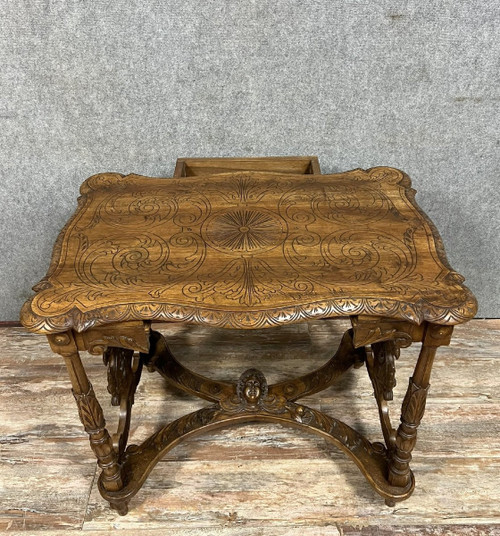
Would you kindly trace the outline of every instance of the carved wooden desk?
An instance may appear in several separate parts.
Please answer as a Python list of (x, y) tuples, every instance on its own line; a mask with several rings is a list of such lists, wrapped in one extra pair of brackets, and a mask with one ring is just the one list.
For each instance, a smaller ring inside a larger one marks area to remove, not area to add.
[[(309, 165), (308, 171), (234, 171), (222, 169), (211, 175), (187, 176), (188, 163), (182, 161), (174, 178), (162, 179), (104, 173), (83, 182), (78, 208), (57, 239), (48, 275), (33, 289), (37, 292), (24, 306), (20, 317), (28, 330), (47, 334), (52, 350), (64, 356), (81, 418), (102, 471), (98, 485), (102, 495), (121, 515), (160, 458), (186, 436), (235, 423), (263, 420), (307, 429), (326, 438), (349, 455), (389, 506), (410, 496), (415, 484), (409, 465), (427, 395), (432, 364), (437, 347), (449, 344), (453, 326), (474, 317), (477, 301), (448, 264), (437, 230), (415, 203), (408, 176), (395, 169), (382, 167), (323, 176)], [(336, 354), (323, 367), (294, 380), (268, 385), (260, 370), (246, 369), (235, 384), (207, 379), (183, 367), (170, 352), (164, 337), (150, 328), (151, 321), (196, 323), (229, 328), (254, 329), (318, 318), (350, 316), (353, 327), (344, 334)], [(300, 398), (327, 388), (352, 366), (367, 366), (377, 400), (384, 443), (372, 443), (345, 423), (298, 402)], [(127, 445), (134, 394), (144, 365), (151, 371), (157, 371), (175, 386), (209, 401), (209, 405), (164, 426), (140, 445)], [(103, 412), (85, 372), (78, 351), (104, 355), (112, 404), (121, 407), (118, 431), (112, 437), (105, 426)], [(423, 345), (403, 403), (399, 428), (392, 427), (388, 407), (395, 381), (395, 358), (414, 341)]]

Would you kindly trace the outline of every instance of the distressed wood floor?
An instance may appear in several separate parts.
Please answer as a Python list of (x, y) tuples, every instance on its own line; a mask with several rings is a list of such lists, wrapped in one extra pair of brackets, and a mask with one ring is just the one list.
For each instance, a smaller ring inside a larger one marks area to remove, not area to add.
[[(44, 531), (49, 534), (84, 530), (99, 534), (118, 528), (123, 534), (236, 535), (297, 535), (301, 536), (391, 534), (500, 534), (500, 410), (499, 387), (500, 320), (477, 320), (456, 328), (451, 347), (440, 349), (434, 368), (430, 396), (414, 454), (415, 494), (394, 509), (387, 507), (366, 482), (354, 464), (342, 453), (316, 436), (271, 424), (243, 425), (185, 441), (159, 463), (138, 495), (131, 502), (128, 517), (117, 516), (100, 497), (96, 487), (97, 466), (79, 421), (62, 359), (50, 352), (44, 337), (25, 333), (21, 328), (1, 327), (0, 426), (0, 530), (9, 532)], [(270, 382), (300, 374), (325, 362), (335, 352), (339, 338), (348, 325), (344, 320), (315, 322), (259, 331), (231, 331), (175, 325), (161, 327), (179, 358), (193, 370), (222, 379), (236, 380), (242, 371), (252, 366), (262, 369)], [(336, 386), (303, 401), (341, 418), (372, 439), (382, 439), (366, 369), (351, 370)], [(206, 402), (171, 389), (160, 376), (145, 372), (137, 393), (132, 425), (132, 441), (139, 442), (164, 422), (201, 407)], [(117, 408), (111, 407), (106, 391), (104, 367), (99, 357), (84, 355), (84, 362), (112, 429), (117, 421)], [(404, 350), (398, 364), (398, 385), (395, 391), (395, 421), (419, 347)]]

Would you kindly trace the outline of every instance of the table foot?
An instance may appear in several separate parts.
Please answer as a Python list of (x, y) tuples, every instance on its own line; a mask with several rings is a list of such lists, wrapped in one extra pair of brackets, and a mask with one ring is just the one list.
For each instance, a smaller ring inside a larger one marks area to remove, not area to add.
[(116, 510), (119, 515), (124, 516), (128, 513), (128, 501), (124, 500), (126, 501), (109, 501), (109, 502), (111, 509)]

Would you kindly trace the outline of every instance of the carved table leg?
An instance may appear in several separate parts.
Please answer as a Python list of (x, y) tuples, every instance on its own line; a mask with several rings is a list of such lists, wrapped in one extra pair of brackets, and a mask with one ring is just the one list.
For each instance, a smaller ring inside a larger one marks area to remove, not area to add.
[[(424, 414), (426, 399), (429, 387), (430, 376), (434, 358), (438, 347), (449, 344), (453, 329), (452, 326), (443, 326), (431, 324), (427, 324), (423, 337), (421, 350), (413, 375), (409, 381), (409, 386), (402, 405), (401, 422), (396, 434), (395, 447), (390, 458), (388, 478), (390, 484), (399, 487), (404, 487), (409, 485), (411, 478), (410, 464), (412, 451), (415, 447), (417, 436), (417, 429)], [(392, 506), (395, 502), (388, 500), (388, 504)]]
[(108, 491), (117, 491), (123, 487), (121, 468), (118, 462), (118, 458), (108, 431), (105, 427), (105, 421), (103, 411), (96, 397), (91, 384), (87, 376), (80, 358), (75, 341), (69, 332), (48, 336), (52, 349), (63, 356), (68, 370), (73, 389), (73, 394), (76, 401), (80, 418), (89, 437), (91, 447), (102, 470), (102, 484)]
[[(128, 439), (131, 410), (137, 385), (141, 376), (142, 362), (138, 352), (147, 352), (149, 348), (149, 322), (131, 321), (101, 326), (97, 326), (83, 332), (69, 331), (62, 333), (48, 335), (48, 339), (53, 351), (63, 356), (67, 365), (80, 418), (89, 436), (91, 447), (102, 470), (99, 480), (99, 488), (101, 492), (118, 493), (127, 484), (129, 476), (123, 466), (123, 456)], [(94, 355), (103, 355), (105, 363), (108, 367), (108, 390), (112, 396), (112, 404), (121, 406), (117, 433), (112, 438), (105, 426), (104, 414), (86, 374), (78, 350), (85, 350)], [(128, 499), (114, 496), (108, 499), (112, 508), (122, 515), (128, 512)]]

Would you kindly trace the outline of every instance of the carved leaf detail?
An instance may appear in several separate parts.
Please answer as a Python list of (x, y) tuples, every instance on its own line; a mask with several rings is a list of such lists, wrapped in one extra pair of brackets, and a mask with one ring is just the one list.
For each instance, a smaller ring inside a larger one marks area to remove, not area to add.
[(87, 394), (79, 394), (73, 393), (76, 401), (81, 421), (83, 424), (87, 433), (93, 434), (98, 432), (105, 428), (105, 421), (102, 409), (96, 397), (92, 385)]
[(410, 380), (410, 384), (404, 400), (402, 410), (402, 420), (406, 423), (410, 425), (418, 426), (425, 412), (425, 405), (429, 387), (423, 388), (415, 384), (411, 378)]

